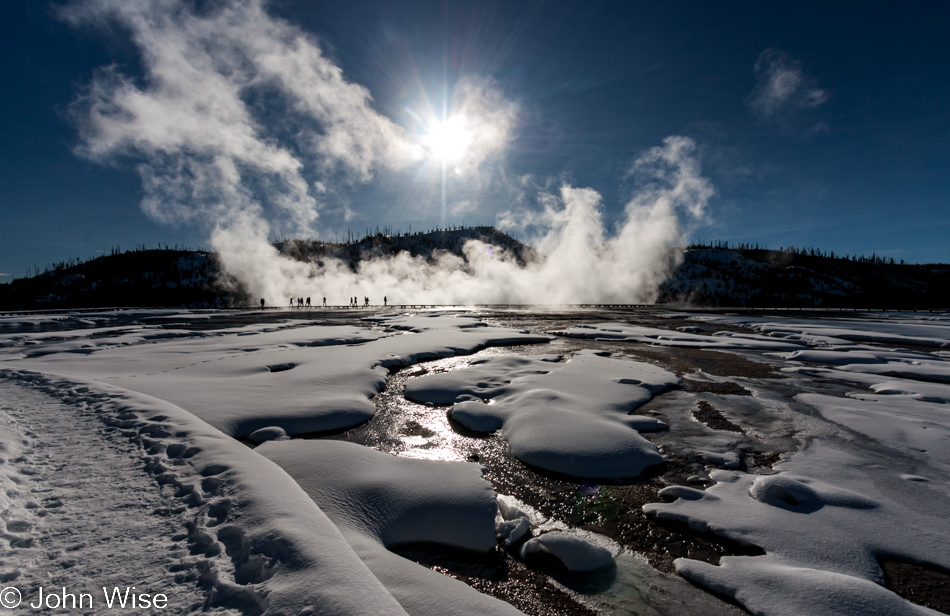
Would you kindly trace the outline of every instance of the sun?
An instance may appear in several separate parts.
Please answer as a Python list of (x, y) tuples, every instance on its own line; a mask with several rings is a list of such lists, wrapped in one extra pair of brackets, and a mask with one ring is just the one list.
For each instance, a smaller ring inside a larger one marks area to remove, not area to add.
[(469, 130), (464, 116), (458, 115), (443, 121), (434, 123), (425, 138), (425, 142), (428, 146), (433, 157), (446, 162), (460, 160), (465, 154), (472, 141), (472, 136)]

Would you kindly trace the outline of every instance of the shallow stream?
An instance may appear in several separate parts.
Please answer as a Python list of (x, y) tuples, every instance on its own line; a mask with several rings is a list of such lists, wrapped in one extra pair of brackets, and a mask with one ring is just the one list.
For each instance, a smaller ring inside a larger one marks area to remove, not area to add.
[[(758, 553), (752, 548), (735, 545), (716, 537), (658, 523), (642, 514), (641, 505), (660, 500), (656, 492), (670, 484), (687, 484), (701, 488), (709, 484), (706, 463), (694, 456), (697, 449), (732, 448), (745, 453), (743, 466), (750, 472), (772, 473), (770, 466), (783, 453), (801, 448), (809, 411), (790, 399), (803, 390), (758, 360), (720, 352), (692, 353), (628, 343), (556, 338), (547, 344), (488, 348), (474, 354), (421, 363), (393, 373), (385, 390), (376, 396), (377, 413), (370, 422), (338, 434), (311, 437), (342, 439), (406, 457), (479, 462), (496, 491), (528, 504), (556, 524), (598, 532), (619, 545), (615, 566), (588, 576), (569, 575), (544, 567), (530, 571), (509, 555), (473, 564), (466, 555), (441, 551), (433, 546), (407, 546), (401, 554), (513, 603), (528, 614), (707, 615), (744, 613), (739, 609), (689, 584), (674, 573), (672, 561), (681, 556), (717, 563), (721, 555)], [(403, 396), (407, 381), (427, 374), (465, 369), (472, 360), (501, 355), (561, 354), (566, 359), (581, 348), (608, 351), (617, 357), (658, 364), (683, 376), (700, 377), (704, 382), (684, 381), (686, 387), (661, 394), (635, 412), (648, 413), (669, 424), (671, 430), (644, 435), (659, 446), (669, 462), (651, 477), (604, 485), (539, 472), (514, 458), (503, 436), (474, 434), (447, 418), (447, 406), (415, 404)], [(506, 326), (542, 333), (580, 322), (604, 320), (608, 315), (548, 315), (504, 313), (484, 316)], [(712, 430), (695, 416), (700, 401), (747, 427), (744, 431)]]

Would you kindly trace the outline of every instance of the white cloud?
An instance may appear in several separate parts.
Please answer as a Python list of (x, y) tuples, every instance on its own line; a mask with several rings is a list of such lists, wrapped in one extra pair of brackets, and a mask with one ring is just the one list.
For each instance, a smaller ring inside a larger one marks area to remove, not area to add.
[(774, 48), (763, 50), (753, 67), (759, 83), (750, 96), (749, 103), (755, 112), (766, 120), (784, 116), (802, 110), (812, 109), (826, 102), (829, 98), (828, 92), (818, 87), (814, 80), (803, 72), (799, 62), (793, 59), (786, 53)]
[[(102, 68), (71, 108), (80, 130), (79, 154), (102, 163), (125, 158), (142, 161), (137, 167), (145, 187), (144, 210), (164, 222), (198, 221), (215, 228), (249, 215), (266, 218), (295, 232), (309, 230), (318, 216), (323, 183), (307, 181), (305, 174), (322, 174), (340, 181), (368, 181), (379, 170), (398, 169), (425, 156), (421, 147), (406, 136), (403, 130), (373, 109), (370, 94), (363, 86), (346, 81), (340, 68), (324, 56), (314, 38), (297, 27), (264, 11), (264, 0), (238, 0), (199, 9), (185, 0), (95, 0), (67, 5), (60, 14), (70, 23), (110, 28), (117, 25), (129, 34), (140, 52), (143, 73), (139, 79), (123, 74), (115, 66)], [(279, 98), (280, 117), (253, 102), (261, 95)]]

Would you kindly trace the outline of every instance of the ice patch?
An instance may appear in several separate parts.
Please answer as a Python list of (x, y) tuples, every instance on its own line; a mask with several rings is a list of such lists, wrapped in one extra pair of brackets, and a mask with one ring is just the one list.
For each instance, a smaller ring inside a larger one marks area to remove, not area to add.
[(508, 547), (513, 546), (530, 534), (531, 526), (531, 521), (528, 513), (516, 505), (513, 499), (506, 499), (500, 494), (497, 499), (498, 513), (496, 514), (495, 527), (496, 537)]
[(542, 533), (555, 530), (567, 530), (569, 526), (558, 520), (547, 517), (542, 513), (536, 509), (528, 505), (509, 495), (497, 494), (497, 505), (502, 519), (507, 520), (517, 519), (525, 516), (529, 522), (531, 528), (535, 531)]

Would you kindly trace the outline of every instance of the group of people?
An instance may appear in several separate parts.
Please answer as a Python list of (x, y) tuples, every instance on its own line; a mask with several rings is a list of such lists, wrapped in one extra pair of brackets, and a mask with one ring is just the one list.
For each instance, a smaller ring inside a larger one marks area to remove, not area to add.
[[(296, 298), (290, 298), (290, 307), (312, 307), (311, 301), (310, 297), (300, 297)], [(349, 307), (359, 307), (358, 298), (354, 296), (349, 299)], [(363, 300), (364, 301), (363, 305), (366, 307), (370, 306), (368, 297), (364, 297)], [(260, 305), (262, 309), (265, 307), (265, 298), (260, 298)], [(387, 307), (388, 301), (388, 297), (384, 296), (383, 305)], [(327, 307), (327, 301), (326, 297), (323, 297), (323, 307)]]
[[(358, 298), (354, 296), (350, 298), (349, 307), (359, 307), (359, 302)], [(363, 306), (367, 308), (370, 304), (369, 297), (364, 296), (363, 301)], [(386, 306), (388, 301), (388, 297), (384, 296), (383, 305)]]
[[(290, 307), (312, 307), (311, 301), (310, 297), (303, 298), (302, 296), (297, 298), (290, 298)], [(326, 307), (327, 303), (326, 297), (323, 297), (323, 306)], [(264, 300), (262, 297), (261, 302), (262, 308), (264, 304)]]

